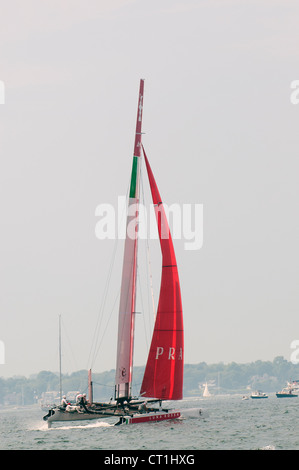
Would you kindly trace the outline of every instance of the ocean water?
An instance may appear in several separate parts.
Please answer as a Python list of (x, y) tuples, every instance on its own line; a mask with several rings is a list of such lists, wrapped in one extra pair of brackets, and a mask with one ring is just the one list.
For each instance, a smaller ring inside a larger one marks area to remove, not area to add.
[(0, 450), (93, 450), (110, 451), (150, 450), (156, 452), (161, 451), (178, 450), (192, 452), (203, 450), (294, 450), (299, 449), (299, 398), (285, 399), (277, 399), (275, 395), (270, 394), (268, 399), (242, 401), (241, 395), (227, 396), (216, 395), (208, 398), (189, 398), (173, 405), (181, 408), (200, 408), (209, 414), (205, 417), (143, 424), (114, 426), (116, 420), (112, 418), (78, 423), (54, 423), (49, 430), (42, 418), (46, 413), (37, 406), (0, 409)]

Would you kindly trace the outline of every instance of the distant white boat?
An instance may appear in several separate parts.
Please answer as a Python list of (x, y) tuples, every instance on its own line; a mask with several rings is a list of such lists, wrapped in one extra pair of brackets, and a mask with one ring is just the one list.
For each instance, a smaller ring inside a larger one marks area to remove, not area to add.
[(251, 398), (255, 399), (259, 399), (268, 398), (268, 395), (265, 393), (259, 390), (256, 391), (251, 394)]
[(203, 397), (210, 397), (211, 395), (208, 389), (208, 386), (206, 382), (203, 394)]

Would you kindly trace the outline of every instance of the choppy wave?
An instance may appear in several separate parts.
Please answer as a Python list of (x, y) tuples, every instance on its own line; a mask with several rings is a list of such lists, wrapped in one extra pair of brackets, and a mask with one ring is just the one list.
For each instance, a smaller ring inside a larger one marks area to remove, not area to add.
[(185, 450), (293, 450), (299, 449), (298, 423), (299, 419), (299, 400), (277, 400), (275, 394), (267, 400), (252, 400), (242, 401), (242, 396), (213, 396), (213, 399), (200, 400), (196, 397), (172, 404), (176, 408), (184, 409), (191, 408), (203, 409), (206, 414), (206, 419), (189, 419), (150, 423), (138, 424), (131, 426), (115, 426), (109, 419), (89, 422), (71, 423), (53, 423), (52, 427), (48, 428), (47, 423), (42, 420), (43, 412), (37, 408), (0, 411), (0, 449), (35, 449), (39, 450), (60, 449), (147, 450), (169, 450), (176, 449)]

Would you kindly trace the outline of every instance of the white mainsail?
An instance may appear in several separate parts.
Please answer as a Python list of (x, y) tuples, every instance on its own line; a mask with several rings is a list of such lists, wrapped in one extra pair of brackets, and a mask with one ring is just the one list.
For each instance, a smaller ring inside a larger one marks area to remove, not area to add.
[(144, 80), (141, 80), (139, 93), (137, 117), (134, 151), (131, 180), (126, 229), (127, 227), (124, 254), (120, 298), (118, 332), (117, 355), (115, 382), (115, 396), (116, 400), (123, 400), (131, 397), (131, 392), (133, 361), (135, 312), (136, 293), (138, 225), (139, 195), (140, 175), (141, 141), (142, 111), (143, 107), (143, 102)]

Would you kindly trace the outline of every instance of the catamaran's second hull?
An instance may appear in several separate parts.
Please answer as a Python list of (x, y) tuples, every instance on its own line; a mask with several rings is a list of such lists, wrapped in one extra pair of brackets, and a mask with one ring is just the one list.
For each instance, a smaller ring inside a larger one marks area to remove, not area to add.
[(197, 408), (192, 408), (188, 409), (176, 410), (163, 411), (165, 410), (145, 413), (138, 413), (131, 415), (120, 417), (118, 424), (132, 424), (152, 422), (181, 419), (196, 418), (205, 418), (210, 415), (205, 411), (201, 409)]
[(165, 412), (161, 411), (163, 412), (157, 412), (143, 413), (145, 414), (139, 413), (134, 414), (131, 416), (122, 416), (117, 424), (133, 424), (162, 421), (177, 419), (181, 417), (181, 415), (180, 411), (175, 411)]

